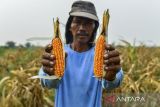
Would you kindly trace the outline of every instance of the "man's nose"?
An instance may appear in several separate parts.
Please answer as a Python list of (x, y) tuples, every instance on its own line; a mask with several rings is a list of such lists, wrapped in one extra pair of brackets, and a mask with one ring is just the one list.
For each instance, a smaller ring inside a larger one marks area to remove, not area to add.
[(79, 30), (85, 30), (86, 26), (84, 23), (81, 23), (79, 26)]

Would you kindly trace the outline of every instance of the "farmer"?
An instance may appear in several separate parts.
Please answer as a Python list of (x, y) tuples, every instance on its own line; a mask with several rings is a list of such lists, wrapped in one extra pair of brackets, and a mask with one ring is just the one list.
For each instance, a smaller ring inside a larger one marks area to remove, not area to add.
[[(105, 48), (107, 52), (109, 52), (104, 55), (104, 69), (106, 73), (105, 77), (101, 81), (94, 77), (93, 68), (94, 52), (95, 44), (92, 42), (95, 40), (97, 29), (99, 25), (99, 21), (97, 15), (94, 4), (90, 2), (86, 1), (77, 1), (72, 4), (71, 12), (70, 10), (69, 15), (69, 17), (66, 25), (65, 32), (66, 45), (64, 47), (67, 56), (66, 59), (66, 66), (64, 75), (61, 80), (53, 80), (41, 79), (41, 82), (42, 86), (50, 88), (54, 88), (56, 89), (55, 98), (55, 107), (101, 107), (102, 89), (103, 88), (108, 89), (106, 90), (111, 90), (117, 87), (121, 84), (123, 77), (123, 72), (121, 68), (120, 61), (119, 53), (114, 47), (110, 45), (106, 45), (106, 48)], [(52, 46), (48, 45), (46, 48), (44, 53), (42, 57), (42, 63), (43, 67), (39, 70), (39, 76), (54, 75), (53, 68), (55, 64), (55, 60), (56, 60), (54, 55), (51, 55)]]

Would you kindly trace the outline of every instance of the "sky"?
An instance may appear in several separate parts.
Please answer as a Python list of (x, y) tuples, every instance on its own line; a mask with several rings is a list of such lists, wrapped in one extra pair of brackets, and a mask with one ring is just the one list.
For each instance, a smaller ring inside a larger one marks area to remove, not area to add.
[[(60, 25), (61, 31), (62, 36), (64, 37), (64, 28), (65, 30), (64, 24), (66, 24), (67, 18), (69, 17), (69, 13), (72, 3), (76, 0), (0, 0), (0, 45), (4, 45), (8, 41), (15, 41), (17, 45), (21, 44), (25, 44), (29, 38), (35, 37), (38, 38), (40, 37), (51, 38), (46, 40), (42, 40), (28, 41), (37, 45), (41, 45), (45, 46), (50, 42), (53, 35), (53, 18), (59, 17), (60, 22), (63, 23)], [(133, 44), (135, 40), (136, 44), (144, 43), (151, 46), (160, 46), (160, 0), (86, 0), (93, 2), (95, 5), (99, 19), (101, 24), (102, 15), (104, 10), (109, 9), (110, 11), (109, 33), (108, 42), (118, 44), (122, 42), (119, 40), (125, 40)], [(98, 33), (99, 35), (99, 30)]]

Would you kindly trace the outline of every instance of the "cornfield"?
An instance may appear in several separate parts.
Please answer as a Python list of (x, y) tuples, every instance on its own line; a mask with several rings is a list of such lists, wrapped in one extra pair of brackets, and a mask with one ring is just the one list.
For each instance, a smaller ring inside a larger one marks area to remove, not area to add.
[[(40, 82), (38, 79), (28, 79), (32, 76), (37, 75), (39, 70), (41, 66), (41, 56), (44, 50), (42, 47), (20, 48), (5, 48), (1, 47), (0, 50), (0, 107), (53, 107), (54, 105), (54, 92), (51, 88), (51, 90), (47, 89), (41, 87)], [(117, 46), (117, 49), (120, 51), (121, 55), (122, 65), (124, 73), (124, 77), (123, 82), (120, 87), (114, 90), (110, 91), (104, 90), (103, 93), (103, 97), (102, 101), (103, 107), (108, 107), (103, 103), (105, 103), (104, 98), (109, 93), (114, 93), (112, 94), (121, 93), (141, 94), (140, 93), (146, 94), (151, 93), (155, 93), (159, 94), (160, 92), (160, 48), (158, 47), (147, 47), (143, 45), (137, 47), (132, 45), (126, 41), (123, 40), (124, 46)], [(155, 101), (157, 103), (160, 103), (157, 101), (158, 97), (151, 102)], [(152, 107), (158, 107), (158, 105), (153, 105)], [(124, 104), (123, 107), (129, 107)], [(147, 105), (149, 102), (145, 102), (147, 107)], [(136, 107), (137, 106), (133, 104), (132, 106)]]

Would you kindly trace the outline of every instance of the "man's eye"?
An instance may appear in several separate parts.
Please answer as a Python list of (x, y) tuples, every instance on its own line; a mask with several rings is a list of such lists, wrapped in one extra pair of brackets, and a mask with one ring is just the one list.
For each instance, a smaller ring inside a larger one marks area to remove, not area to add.
[(94, 23), (89, 21), (87, 22), (85, 23), (91, 25)]
[(80, 24), (80, 21), (74, 21), (74, 23), (79, 24)]

